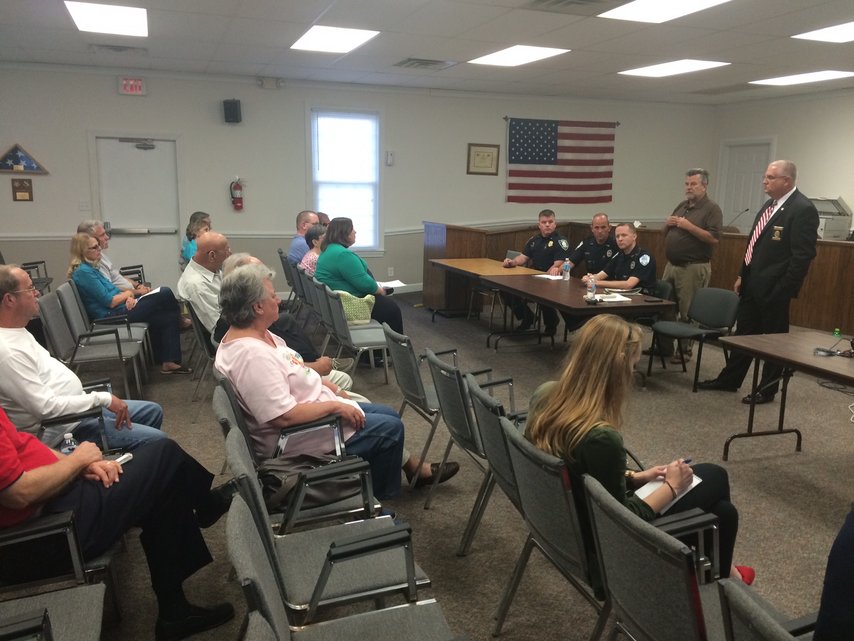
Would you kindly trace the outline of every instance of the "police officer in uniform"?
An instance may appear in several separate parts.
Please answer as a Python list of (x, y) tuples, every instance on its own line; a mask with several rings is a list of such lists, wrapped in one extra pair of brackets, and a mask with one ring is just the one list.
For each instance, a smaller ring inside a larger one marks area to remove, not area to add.
[(587, 273), (596, 274), (603, 270), (612, 257), (619, 252), (609, 221), (608, 216), (604, 213), (598, 213), (593, 218), (591, 224), (592, 235), (583, 240), (570, 253), (568, 257), (573, 267), (584, 260)]
[(595, 274), (585, 276), (582, 280), (586, 283), (589, 277), (595, 279), (597, 287), (604, 287), (618, 289), (629, 289), (640, 288), (645, 293), (653, 292), (656, 285), (656, 266), (654, 257), (648, 252), (637, 246), (637, 233), (633, 224), (629, 223), (619, 224), (615, 229), (616, 242), (620, 251), (611, 259), (603, 270)]
[[(568, 241), (556, 231), (556, 222), (554, 210), (546, 209), (539, 213), (538, 222), (540, 234), (532, 237), (527, 241), (521, 255), (512, 259), (508, 258), (504, 260), (504, 267), (526, 266), (555, 275), (559, 275), (563, 262), (567, 258), (569, 249)], [(525, 331), (532, 327), (536, 319), (525, 300), (518, 296), (503, 296), (505, 304), (511, 307), (516, 318), (521, 321), (519, 331)], [(559, 316), (554, 309), (543, 306), (544, 334), (550, 336), (555, 334)]]

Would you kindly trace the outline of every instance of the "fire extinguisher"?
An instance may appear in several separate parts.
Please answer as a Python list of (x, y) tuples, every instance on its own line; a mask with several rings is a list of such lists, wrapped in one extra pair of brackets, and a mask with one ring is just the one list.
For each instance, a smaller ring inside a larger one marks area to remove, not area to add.
[(235, 211), (243, 211), (243, 187), (238, 176), (234, 181), (231, 182), (229, 186), (232, 204)]

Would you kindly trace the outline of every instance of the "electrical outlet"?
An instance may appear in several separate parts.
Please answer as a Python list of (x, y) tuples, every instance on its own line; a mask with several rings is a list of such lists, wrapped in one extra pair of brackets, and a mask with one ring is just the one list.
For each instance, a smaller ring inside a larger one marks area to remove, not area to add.
[(394, 269), (393, 267), (389, 267), (387, 271), (388, 271), (388, 277), (393, 277), (394, 275)]

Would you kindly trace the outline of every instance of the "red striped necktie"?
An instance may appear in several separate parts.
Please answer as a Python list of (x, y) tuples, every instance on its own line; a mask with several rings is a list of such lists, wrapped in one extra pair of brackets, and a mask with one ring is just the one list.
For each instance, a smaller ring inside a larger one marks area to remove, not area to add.
[(752, 257), (754, 246), (759, 236), (760, 236), (772, 215), (778, 201), (774, 200), (763, 213), (752, 233), (745, 255), (744, 262), (745, 266), (749, 266), (752, 259)]

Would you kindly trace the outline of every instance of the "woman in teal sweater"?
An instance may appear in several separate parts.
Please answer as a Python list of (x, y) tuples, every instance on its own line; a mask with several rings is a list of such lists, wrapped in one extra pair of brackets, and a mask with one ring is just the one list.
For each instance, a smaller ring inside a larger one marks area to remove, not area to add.
[(121, 291), (102, 275), (97, 267), (101, 256), (101, 250), (97, 239), (84, 233), (78, 233), (72, 237), (70, 252), (71, 258), (67, 275), (76, 285), (87, 312), (92, 319), (99, 319), (125, 315), (130, 322), (143, 322), (149, 324), (149, 333), (154, 359), (161, 364), (161, 374), (190, 374), (193, 370), (181, 364), (182, 358), (179, 321), (180, 315), (177, 301), (169, 288), (163, 287), (137, 299), (133, 290)]
[[(697, 507), (719, 516), (719, 548), (721, 575), (741, 578), (746, 583), (752, 583), (755, 573), (751, 567), (731, 565), (738, 526), (738, 512), (731, 502), (727, 472), (715, 464), (698, 464), (691, 468), (682, 458), (638, 472), (627, 471), (626, 452), (619, 432), (625, 400), (633, 382), (633, 371), (640, 357), (641, 328), (614, 315), (600, 314), (586, 322), (574, 344), (560, 380), (540, 385), (531, 401), (525, 436), (541, 449), (566, 461), (586, 548), (592, 551), (594, 547), (582, 482), (583, 474), (590, 474), (627, 508), (646, 521), (656, 518), (667, 505), (690, 487), (694, 473), (703, 481), (675, 503), (668, 513), (676, 513)], [(664, 480), (663, 484), (642, 500), (633, 491), (652, 480)]]
[(370, 294), (376, 297), (375, 303), (372, 310), (371, 317), (381, 323), (385, 322), (396, 332), (403, 333), (403, 328), (401, 312), (395, 301), (388, 296), (389, 292), (379, 285), (373, 277), (365, 261), (359, 256), (348, 248), (355, 243), (356, 234), (351, 218), (339, 217), (331, 220), (327, 228), (325, 237), (321, 245), (321, 253), (317, 261), (315, 278), (326, 285), (332, 290), (342, 290), (360, 298)]

